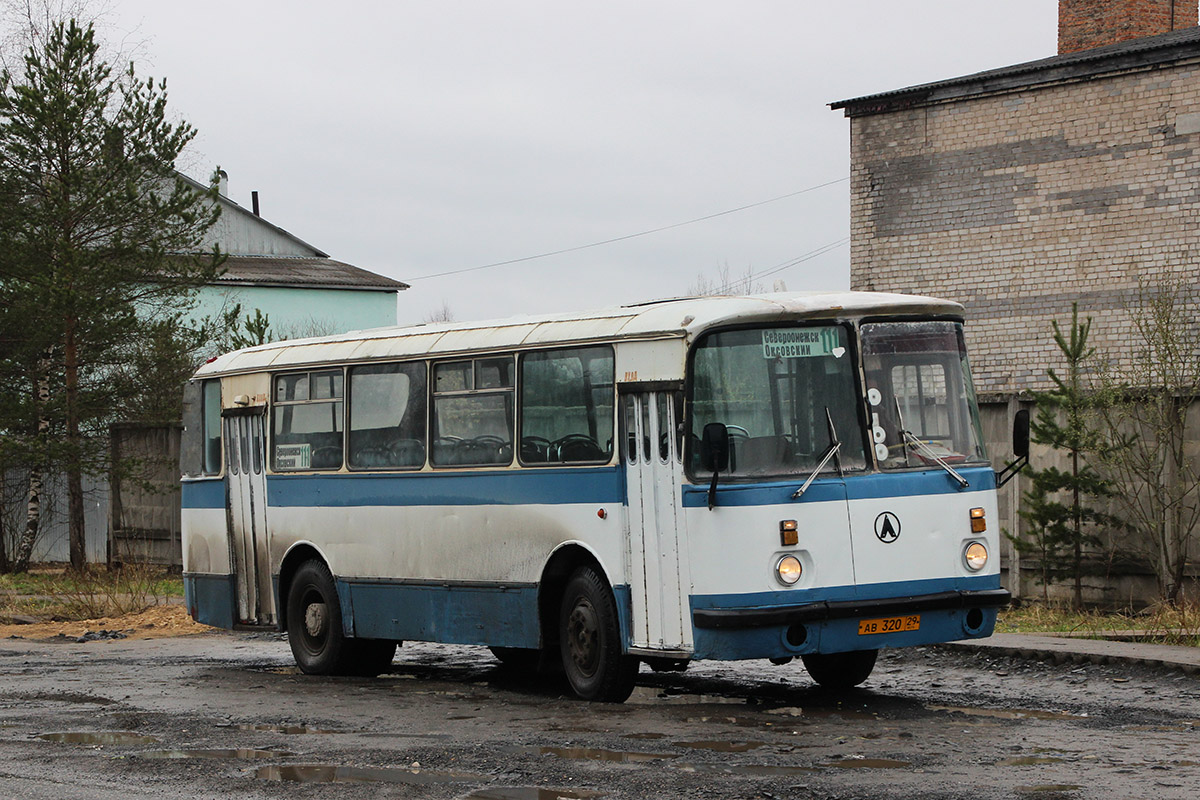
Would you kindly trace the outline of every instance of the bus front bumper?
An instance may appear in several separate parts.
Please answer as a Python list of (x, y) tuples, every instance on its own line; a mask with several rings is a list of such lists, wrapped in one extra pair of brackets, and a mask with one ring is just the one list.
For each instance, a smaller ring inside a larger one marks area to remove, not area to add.
[(745, 629), (807, 624), (872, 616), (902, 615), (925, 612), (979, 608), (999, 608), (1007, 606), (1011, 600), (1010, 591), (1003, 589), (954, 590), (914, 596), (859, 600), (821, 601), (788, 606), (694, 609), (693, 614), (694, 627), (702, 629)]

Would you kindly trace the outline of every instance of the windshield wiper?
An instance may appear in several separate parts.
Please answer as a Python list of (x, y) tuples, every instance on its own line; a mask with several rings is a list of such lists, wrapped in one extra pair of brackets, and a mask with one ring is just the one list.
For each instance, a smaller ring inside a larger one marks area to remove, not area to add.
[(968, 488), (970, 484), (967, 480), (940, 457), (926, 444), (905, 427), (900, 405), (898, 398), (894, 398), (899, 432), (905, 445), (904, 449), (906, 466), (908, 466), (908, 447), (912, 446), (919, 452), (931, 459), (956, 480), (961, 488)]
[(914, 435), (912, 431), (901, 428), (900, 435), (904, 437), (905, 444), (911, 445), (918, 451), (933, 459), (936, 464), (947, 472), (957, 481), (960, 489), (966, 489), (971, 484), (951, 466), (944, 461), (937, 453), (933, 452), (933, 448), (923, 442)]
[(830, 437), (830, 444), (823, 454), (821, 459), (816, 467), (800, 488), (792, 495), (792, 499), (800, 498), (805, 492), (831, 459), (835, 459), (835, 467), (839, 475), (844, 475), (840, 461), (840, 459), (836, 458), (842, 444), (838, 438), (828, 407), (825, 408)]

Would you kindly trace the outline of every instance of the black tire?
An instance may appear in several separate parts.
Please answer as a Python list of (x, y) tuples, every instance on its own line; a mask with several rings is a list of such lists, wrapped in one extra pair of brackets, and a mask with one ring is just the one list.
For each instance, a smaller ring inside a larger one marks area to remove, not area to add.
[(541, 651), (537, 649), (527, 648), (501, 647), (489, 647), (490, 652), (501, 662), (502, 667), (517, 672), (534, 672), (539, 668)]
[(569, 684), (578, 696), (587, 700), (607, 702), (624, 702), (632, 692), (639, 665), (637, 658), (623, 654), (615, 600), (607, 583), (592, 567), (580, 567), (566, 583), (559, 619), (559, 635), (561, 659)]
[(305, 674), (324, 675), (355, 674), (359, 644), (343, 636), (340, 604), (330, 571), (322, 562), (311, 560), (302, 564), (295, 573), (288, 590), (287, 613), (288, 639), (297, 665)]
[(394, 641), (373, 639), (351, 639), (346, 641), (350, 648), (350, 662), (348, 672), (355, 675), (367, 677), (373, 677), (389, 671), (399, 643)]
[(877, 659), (878, 649), (838, 653), (802, 655), (802, 660), (811, 677), (824, 688), (835, 690), (848, 690), (861, 684), (870, 676)]

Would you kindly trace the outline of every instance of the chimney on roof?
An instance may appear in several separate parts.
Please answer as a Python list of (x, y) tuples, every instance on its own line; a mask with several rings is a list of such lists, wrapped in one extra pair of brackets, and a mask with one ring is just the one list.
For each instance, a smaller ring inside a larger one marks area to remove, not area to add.
[(1099, 47), (1133, 39), (1161, 34), (1198, 24), (1198, 0), (1059, 0), (1058, 53), (1063, 54)]

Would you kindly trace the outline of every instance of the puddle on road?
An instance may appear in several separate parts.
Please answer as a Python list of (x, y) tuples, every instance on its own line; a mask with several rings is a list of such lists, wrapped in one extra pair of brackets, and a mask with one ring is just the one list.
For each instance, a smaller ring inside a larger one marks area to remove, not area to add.
[(928, 705), (926, 710), (963, 714), (969, 716), (974, 716), (1013, 720), (1034, 719), (1056, 720), (1071, 719), (1087, 719), (1087, 715), (1080, 715), (1063, 712), (1023, 709), (995, 709), (968, 707)]
[(1014, 789), (1017, 793), (1022, 794), (1064, 793), (1081, 790), (1081, 786), (1075, 785), (1045, 784), (1047, 785), (1016, 786)]
[(742, 753), (766, 746), (767, 742), (755, 741), (720, 741), (712, 740), (708, 741), (674, 742), (675, 746), (693, 749), (708, 750), (724, 753)]
[(678, 758), (678, 754), (636, 752), (630, 751), (619, 751), (595, 748), (580, 748), (545, 746), (534, 746), (513, 748), (512, 752), (527, 753), (542, 755), (553, 755), (568, 759), (612, 762), (627, 763), (637, 763)]
[(673, 769), (691, 773), (714, 773), (740, 775), (759, 777), (788, 777), (821, 772), (821, 768), (813, 767), (774, 765), (730, 765), (700, 764), (684, 762), (678, 762), (668, 765)]
[(328, 729), (316, 729), (301, 725), (282, 725), (242, 723), (238, 724), (220, 726), (243, 731), (275, 733), (289, 735), (322, 734), (330, 734), (341, 733), (341, 731)]
[(1028, 756), (1026, 757), (1018, 757), (1007, 759), (997, 762), (998, 766), (1027, 766), (1059, 763), (1063, 763), (1067, 760), (1061, 757), (1043, 756)]
[(754, 705), (749, 699), (716, 695), (694, 694), (675, 694), (653, 687), (637, 686), (625, 703), (629, 705), (658, 705), (666, 703), (674, 705)]
[(603, 797), (605, 793), (598, 791), (574, 789), (558, 789), (538, 787), (504, 787), (474, 791), (466, 796), (466, 800), (584, 800)]
[(472, 782), (485, 782), (491, 779), (487, 776), (464, 773), (452, 773), (425, 771), (420, 769), (351, 767), (332, 765), (269, 765), (258, 768), (255, 776), (261, 780), (321, 783), (368, 783), (373, 782), (420, 785)]
[(294, 753), (283, 751), (244, 749), (208, 749), (147, 751), (134, 754), (136, 758), (157, 759), (213, 759), (246, 760), (282, 758), (294, 755)]
[(822, 708), (812, 709), (791, 706), (764, 710), (768, 714), (789, 717), (823, 719), (858, 720), (868, 720), (875, 721), (879, 719), (875, 713), (844, 709), (830, 709)]
[(666, 738), (666, 734), (654, 732), (639, 732), (637, 733), (623, 734), (621, 738), (640, 740), (654, 740)]
[(107, 746), (160, 744), (160, 740), (152, 736), (125, 731), (113, 732), (72, 732), (50, 733), (39, 735), (38, 739), (54, 742)]
[(821, 766), (843, 769), (888, 769), (907, 768), (911, 766), (910, 762), (886, 759), (850, 758), (825, 763)]

